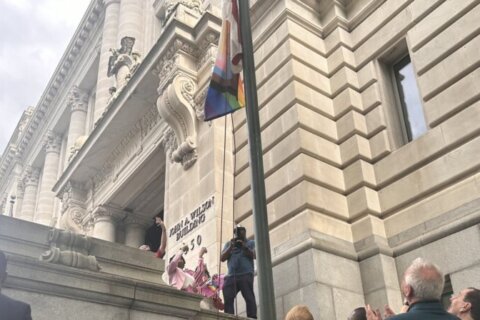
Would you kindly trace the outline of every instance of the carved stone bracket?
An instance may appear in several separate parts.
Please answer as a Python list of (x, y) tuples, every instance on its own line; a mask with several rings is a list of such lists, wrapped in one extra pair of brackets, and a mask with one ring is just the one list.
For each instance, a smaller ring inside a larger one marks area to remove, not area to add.
[(175, 135), (177, 146), (171, 153), (171, 159), (176, 162), (181, 163), (185, 171), (194, 164), (197, 158), (197, 147), (196, 143), (197, 137), (197, 122), (193, 97), (196, 91), (196, 84), (190, 77), (180, 74), (174, 78), (172, 82), (157, 100), (157, 107), (160, 115), (172, 129)]
[(91, 245), (91, 241), (88, 237), (68, 231), (54, 229), (49, 232), (49, 236), (48, 240), (50, 244), (50, 249), (43, 253), (40, 257), (41, 261), (64, 265), (76, 268), (92, 270), (93, 271), (99, 271), (100, 267), (95, 256), (89, 255), (89, 250)]
[(80, 111), (87, 112), (88, 108), (88, 100), (89, 96), (87, 92), (81, 89), (77, 86), (73, 86), (70, 91), (67, 100), (67, 104), (71, 109), (72, 112), (76, 111)]
[(66, 230), (68, 230), (76, 233), (85, 234), (85, 228), (83, 225), (83, 221), (87, 214), (85, 204), (86, 192), (83, 188), (83, 186), (72, 181), (69, 181), (63, 190), (62, 199), (62, 215), (60, 219), (60, 227)]

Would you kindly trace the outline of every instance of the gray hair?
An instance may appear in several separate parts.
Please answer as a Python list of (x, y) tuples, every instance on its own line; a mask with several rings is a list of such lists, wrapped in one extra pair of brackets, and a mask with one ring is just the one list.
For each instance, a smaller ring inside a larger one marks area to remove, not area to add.
[(412, 287), (414, 297), (421, 300), (439, 300), (442, 294), (444, 285), (444, 279), (443, 274), (436, 265), (421, 258), (416, 258), (408, 268), (405, 273), (404, 279), (406, 284)]

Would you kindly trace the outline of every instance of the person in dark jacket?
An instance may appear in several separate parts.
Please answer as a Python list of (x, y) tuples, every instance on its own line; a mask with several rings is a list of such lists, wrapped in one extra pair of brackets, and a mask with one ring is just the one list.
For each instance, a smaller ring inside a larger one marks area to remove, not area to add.
[(166, 228), (162, 219), (163, 215), (163, 211), (154, 217), (154, 221), (153, 225), (149, 227), (146, 231), (144, 244), (139, 248), (142, 250), (156, 252), (156, 256), (160, 258), (164, 257), (166, 246)]
[(0, 250), (0, 318), (3, 320), (31, 320), (31, 309), (29, 304), (9, 298), (1, 293), (1, 289), (4, 282), (7, 276), (6, 267), (7, 262), (5, 254)]
[[(404, 274), (401, 286), (402, 292), (405, 298), (405, 303), (408, 307), (407, 312), (387, 317), (390, 320), (459, 320), (459, 318), (447, 312), (444, 308), (440, 301), (444, 285), (444, 276), (437, 266), (420, 258), (416, 258), (407, 269)], [(379, 310), (374, 310), (369, 306), (367, 306), (367, 320), (382, 320)]]

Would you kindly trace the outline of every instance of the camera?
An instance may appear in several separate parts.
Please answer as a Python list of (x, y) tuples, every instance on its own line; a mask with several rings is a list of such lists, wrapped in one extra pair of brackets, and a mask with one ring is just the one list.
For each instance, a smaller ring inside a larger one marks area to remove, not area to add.
[(234, 229), (234, 244), (236, 248), (239, 248), (243, 247), (243, 239), (239, 237), (240, 235), (240, 231), (245, 231), (245, 228), (238, 226)]
[(234, 239), (235, 247), (240, 248), (243, 246), (243, 241), (241, 239), (235, 238)]

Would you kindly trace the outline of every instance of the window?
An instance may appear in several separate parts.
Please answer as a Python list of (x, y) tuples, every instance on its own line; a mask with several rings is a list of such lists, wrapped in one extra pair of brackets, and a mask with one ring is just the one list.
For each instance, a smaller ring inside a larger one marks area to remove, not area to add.
[(393, 73), (396, 86), (397, 98), (400, 110), (400, 116), (404, 125), (404, 133), (408, 142), (418, 138), (427, 131), (427, 127), (419, 92), (415, 77), (415, 72), (409, 56), (408, 55), (393, 65)]

